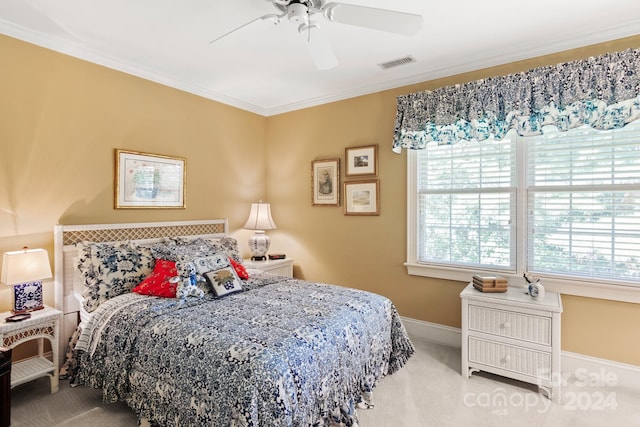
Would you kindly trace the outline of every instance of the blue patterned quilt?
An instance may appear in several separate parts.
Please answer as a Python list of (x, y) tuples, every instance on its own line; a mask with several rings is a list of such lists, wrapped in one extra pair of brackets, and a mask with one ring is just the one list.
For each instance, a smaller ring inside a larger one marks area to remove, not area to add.
[(103, 389), (105, 402), (124, 401), (141, 417), (145, 417), (162, 426), (301, 426), (327, 426), (333, 423), (343, 423), (348, 426), (358, 421), (355, 409), (360, 397), (372, 391), (379, 379), (403, 366), (414, 350), (395, 308), (389, 299), (376, 294), (342, 287), (262, 274), (255, 274), (244, 286), (245, 291), (217, 299), (212, 298), (176, 300), (128, 294), (119, 296), (100, 305), (83, 331), (76, 347), (80, 360), (77, 383)]

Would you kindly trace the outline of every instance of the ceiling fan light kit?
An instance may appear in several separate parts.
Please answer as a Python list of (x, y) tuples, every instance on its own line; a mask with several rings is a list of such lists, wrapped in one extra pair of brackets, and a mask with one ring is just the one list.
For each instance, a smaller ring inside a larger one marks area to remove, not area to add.
[(288, 6), (287, 11), (287, 16), (290, 22), (292, 22), (295, 24), (301, 24), (309, 22), (309, 8), (305, 5), (301, 3), (293, 3)]
[(281, 14), (268, 14), (254, 19), (226, 33), (210, 42), (211, 44), (241, 29), (258, 20), (272, 20), (277, 26), (286, 15), (288, 20), (298, 26), (298, 32), (303, 35), (306, 39), (311, 58), (318, 69), (325, 70), (335, 67), (338, 63), (328, 38), (320, 31), (320, 27), (316, 24), (311, 22), (311, 17), (315, 14), (320, 15), (330, 22), (351, 25), (408, 36), (416, 35), (421, 29), (423, 20), (421, 15), (336, 2), (325, 3), (324, 0), (266, 0), (272, 4)]

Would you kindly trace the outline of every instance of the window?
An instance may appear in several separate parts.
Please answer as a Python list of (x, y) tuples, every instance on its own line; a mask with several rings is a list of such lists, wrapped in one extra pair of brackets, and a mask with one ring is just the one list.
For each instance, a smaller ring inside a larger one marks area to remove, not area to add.
[(486, 141), (482, 144), (464, 141), (454, 145), (434, 146), (420, 152), (418, 158), (418, 261), (446, 265), (461, 265), (515, 271), (516, 189), (515, 161), (516, 155), (515, 145), (509, 138), (501, 141)]
[(473, 274), (480, 272), (510, 276), (510, 282), (516, 281), (527, 271), (540, 275), (544, 284), (562, 292), (603, 296), (576, 291), (577, 287), (634, 292), (633, 301), (640, 301), (640, 120), (621, 129), (601, 131), (583, 127), (564, 132), (549, 127), (542, 136), (520, 137), (511, 132), (504, 140), (462, 141), (453, 145), (433, 145), (424, 150), (411, 151), (409, 157), (409, 190), (408, 265), (410, 274), (414, 274), (468, 281)]

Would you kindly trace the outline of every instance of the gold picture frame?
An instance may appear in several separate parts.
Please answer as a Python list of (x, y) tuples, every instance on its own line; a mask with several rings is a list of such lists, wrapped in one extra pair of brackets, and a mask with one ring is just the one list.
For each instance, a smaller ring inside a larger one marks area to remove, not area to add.
[(179, 209), (185, 209), (186, 167), (186, 158), (176, 157), (116, 149), (115, 154), (115, 190), (114, 205), (115, 209), (146, 209), (150, 208)]
[(379, 180), (368, 180), (350, 181), (344, 183), (344, 215), (367, 215), (374, 216), (380, 214), (380, 191)]
[(312, 206), (340, 206), (340, 158), (316, 160), (311, 162), (312, 200)]
[(349, 147), (345, 148), (345, 177), (373, 176), (377, 176), (378, 172), (378, 145), (367, 145), (369, 146)]

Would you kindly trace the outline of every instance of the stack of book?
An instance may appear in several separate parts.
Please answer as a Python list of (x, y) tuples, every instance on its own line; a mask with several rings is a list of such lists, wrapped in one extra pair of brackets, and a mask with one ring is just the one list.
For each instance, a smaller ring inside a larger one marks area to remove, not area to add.
[(506, 278), (499, 277), (493, 276), (487, 276), (473, 275), (473, 284), (474, 288), (482, 292), (506, 292), (508, 284)]

